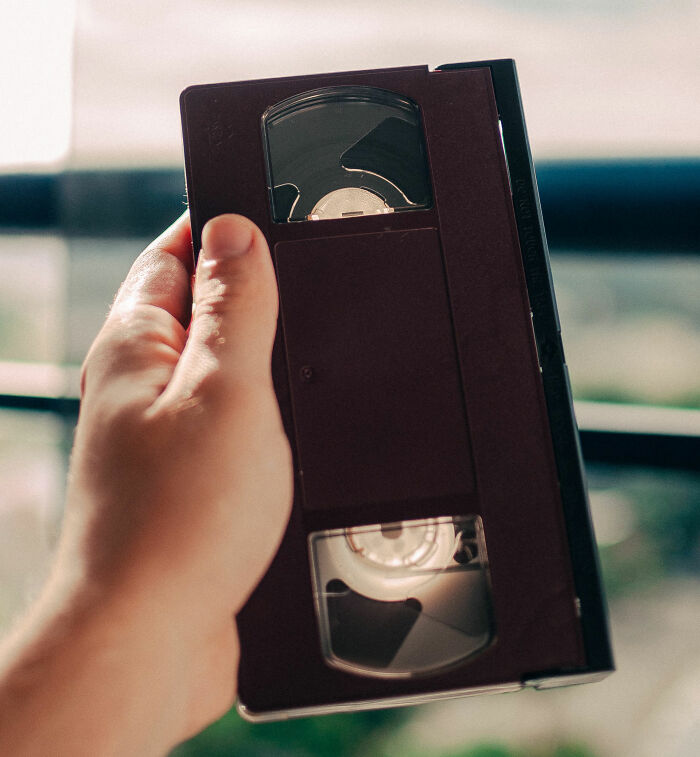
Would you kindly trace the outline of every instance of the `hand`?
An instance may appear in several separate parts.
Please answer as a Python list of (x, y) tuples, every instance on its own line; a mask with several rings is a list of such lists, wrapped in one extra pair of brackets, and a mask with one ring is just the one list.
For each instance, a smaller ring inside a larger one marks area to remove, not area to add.
[[(278, 546), (288, 519), (292, 493), (290, 449), (284, 434), (270, 374), (270, 358), (277, 320), (277, 289), (269, 252), (261, 232), (250, 222), (238, 216), (221, 216), (206, 224), (194, 285), (194, 310), (191, 322), (191, 244), (187, 217), (181, 218), (139, 257), (120, 290), (106, 322), (87, 356), (83, 370), (81, 408), (70, 469), (65, 520), (54, 572), (42, 602), (44, 619), (32, 621), (39, 630), (58, 616), (78, 639), (83, 634), (103, 651), (113, 645), (122, 675), (134, 681), (136, 690), (122, 692), (142, 703), (138, 688), (157, 700), (158, 714), (150, 726), (165, 731), (150, 742), (160, 750), (197, 731), (231, 706), (235, 695), (237, 640), (233, 618), (264, 573)], [(87, 705), (99, 715), (99, 691)]]

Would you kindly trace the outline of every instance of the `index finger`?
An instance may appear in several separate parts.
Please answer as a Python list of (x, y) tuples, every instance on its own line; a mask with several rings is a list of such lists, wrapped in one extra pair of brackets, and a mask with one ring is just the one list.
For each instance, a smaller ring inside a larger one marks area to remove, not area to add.
[(112, 310), (130, 309), (139, 305), (151, 305), (165, 310), (186, 327), (190, 320), (192, 303), (191, 284), (193, 269), (193, 257), (189, 214), (187, 211), (148, 246), (135, 261), (117, 294)]

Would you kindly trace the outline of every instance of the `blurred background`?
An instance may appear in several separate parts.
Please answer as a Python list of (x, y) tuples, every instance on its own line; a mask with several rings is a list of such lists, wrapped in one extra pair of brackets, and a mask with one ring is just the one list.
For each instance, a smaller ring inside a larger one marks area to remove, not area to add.
[(462, 699), (419, 707), (252, 726), (233, 713), (175, 751), (177, 755), (433, 755), (437, 757), (684, 757), (696, 754), (700, 736), (700, 143), (700, 6), (693, 0), (460, 0), (315, 3), (298, 0), (268, 0), (267, 4), (221, 0), (3, 0), (0, 76), (0, 416), (0, 633), (6, 631), (34, 595), (46, 574), (62, 513), (65, 473), (77, 408), (77, 370), (120, 282), (141, 248), (185, 208), (178, 95), (189, 84), (344, 70), (512, 57), (516, 58), (551, 250), (552, 266), (609, 600), (618, 672), (601, 683), (562, 690)]

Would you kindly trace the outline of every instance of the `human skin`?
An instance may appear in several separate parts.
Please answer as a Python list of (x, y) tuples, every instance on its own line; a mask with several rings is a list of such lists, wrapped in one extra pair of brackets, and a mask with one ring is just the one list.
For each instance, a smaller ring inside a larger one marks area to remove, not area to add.
[(206, 224), (193, 289), (191, 240), (187, 216), (181, 218), (138, 257), (83, 365), (81, 406), (70, 467), (66, 511), (54, 567), (41, 597), (0, 649), (0, 754), (137, 755), (162, 754), (224, 713), (234, 702), (239, 643), (233, 618), (265, 571), (281, 540), (289, 515), (293, 487), (289, 446), (284, 433), (270, 375), (270, 358), (277, 320), (277, 289), (269, 252), (261, 232), (249, 220), (228, 214)]

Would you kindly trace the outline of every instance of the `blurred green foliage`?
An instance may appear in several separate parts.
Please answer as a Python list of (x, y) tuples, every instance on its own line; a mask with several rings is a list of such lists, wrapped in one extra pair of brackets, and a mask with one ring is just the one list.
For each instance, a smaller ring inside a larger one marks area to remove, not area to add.
[[(613, 385), (600, 387), (580, 384), (572, 387), (575, 400), (580, 400), (596, 402), (603, 402), (625, 404), (645, 404), (640, 402), (639, 392), (632, 388), (619, 385)], [(656, 402), (661, 406), (667, 406), (685, 409), (700, 409), (700, 388), (675, 392), (671, 397), (665, 398), (663, 402)]]
[(408, 718), (408, 711), (404, 708), (299, 719), (263, 724), (253, 724), (243, 720), (234, 709), (193, 739), (181, 745), (171, 753), (171, 757), (263, 757), (278, 755), (286, 757), (369, 757), (383, 755), (381, 744), (386, 733), (392, 731)]
[[(245, 721), (233, 710), (193, 739), (180, 745), (171, 753), (170, 757), (397, 757), (397, 752), (389, 746), (386, 737), (410, 717), (410, 709), (404, 708), (300, 719), (269, 724), (252, 724)], [(412, 752), (402, 748), (400, 757), (598, 757), (595, 753), (584, 745), (567, 743), (539, 745), (515, 748), (494, 742), (472, 745), (459, 749)]]
[(589, 472), (591, 488), (613, 492), (631, 504), (634, 521), (627, 536), (618, 542), (601, 546), (600, 551), (604, 582), (608, 596), (613, 597), (629, 594), (649, 586), (672, 575), (697, 573), (700, 569), (700, 475), (675, 471), (627, 470), (597, 466)]
[(549, 745), (542, 747), (512, 748), (494, 743), (495, 744), (484, 744), (471, 747), (464, 750), (447, 752), (438, 752), (431, 755), (431, 757), (596, 757), (595, 753), (583, 745), (565, 743), (561, 744)]

